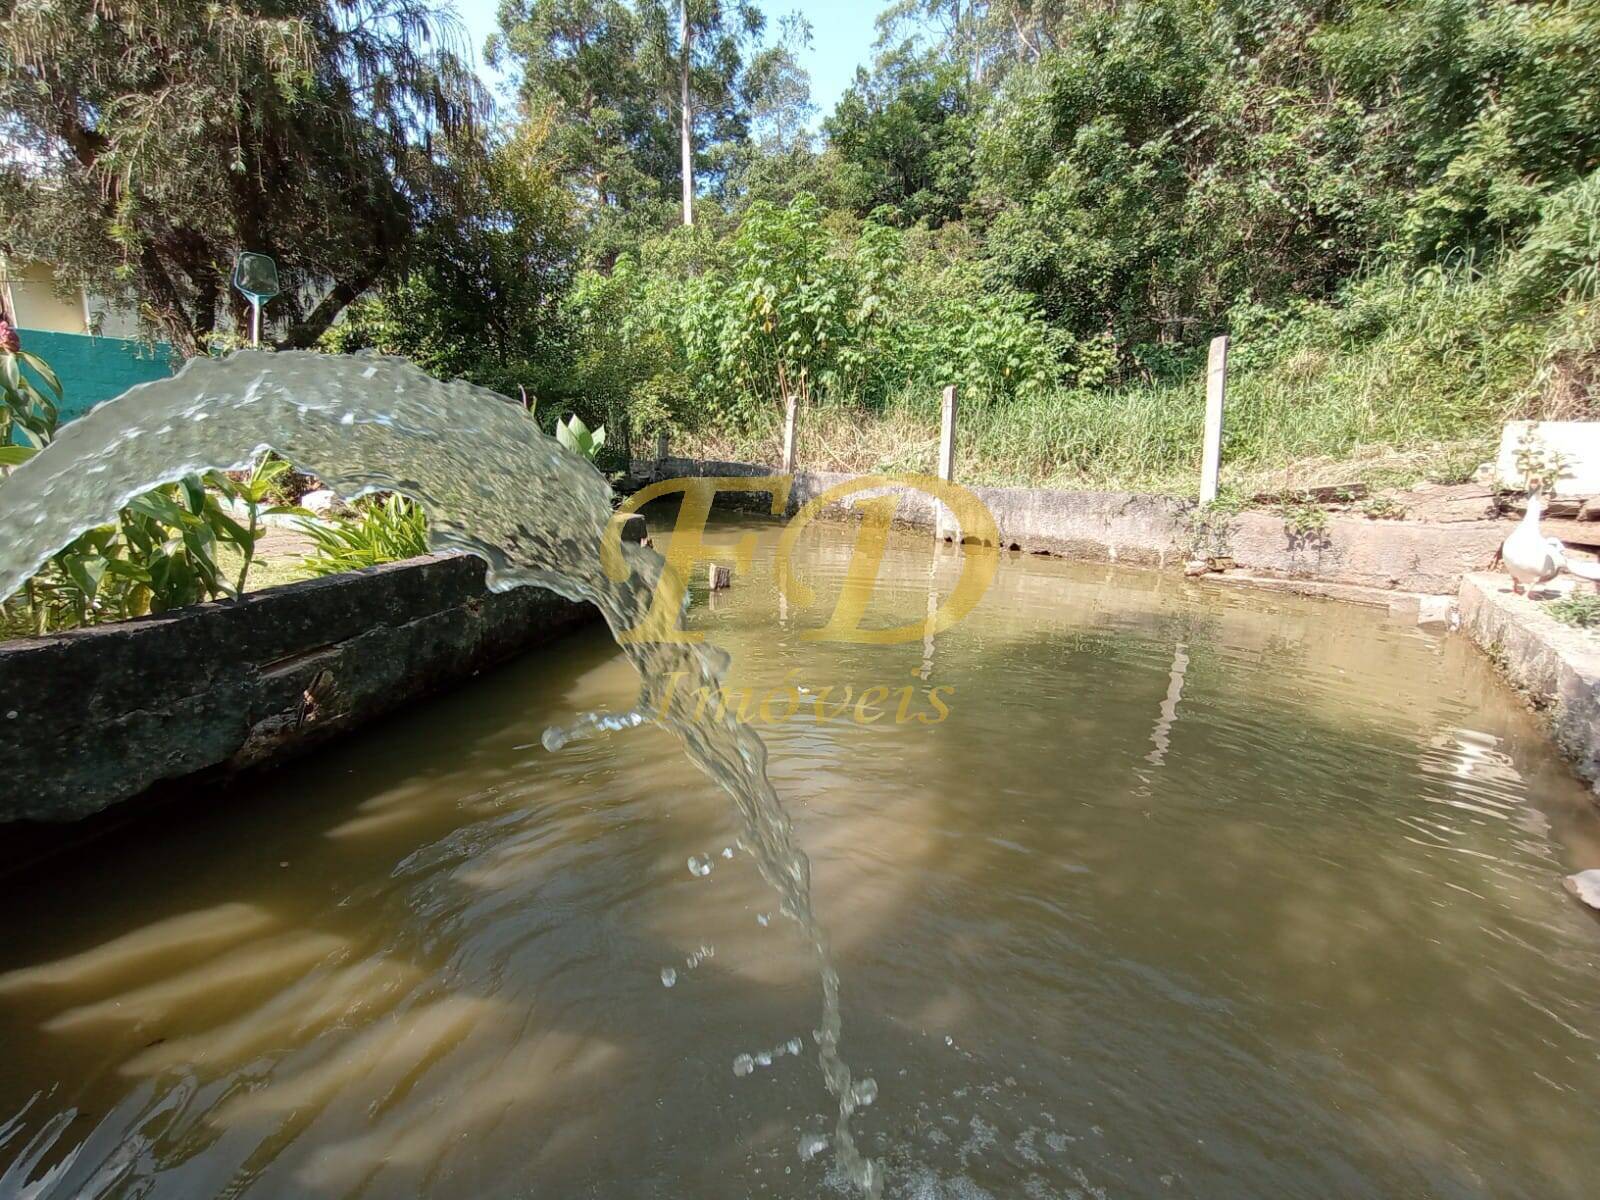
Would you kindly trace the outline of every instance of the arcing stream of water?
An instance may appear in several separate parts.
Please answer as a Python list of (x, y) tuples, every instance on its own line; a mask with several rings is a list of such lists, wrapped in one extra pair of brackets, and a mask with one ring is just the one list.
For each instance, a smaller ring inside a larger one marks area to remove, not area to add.
[[(173, 379), (142, 385), (66, 427), (51, 445), (4, 481), (0, 501), (15, 536), (0, 548), (0, 596), (12, 595), (54, 553), (88, 529), (110, 521), (129, 500), (155, 486), (207, 469), (239, 467), (268, 447), (347, 498), (376, 490), (400, 491), (425, 505), (433, 547), (473, 553), (487, 561), (489, 585), (498, 591), (533, 584), (597, 606), (615, 635), (638, 625), (648, 611), (663, 561), (653, 550), (625, 544), (626, 578), (614, 581), (601, 566), (600, 543), (612, 514), (610, 488), (596, 471), (541, 433), (516, 405), (464, 382), (441, 383), (400, 359), (246, 351), (222, 360), (193, 360)], [(866, 1194), (876, 1197), (883, 1186), (876, 1164), (859, 1152), (850, 1130), (850, 1114), (876, 1094), (872, 1080), (855, 1081), (840, 1054), (839, 981), (811, 905), (809, 865), (767, 774), (765, 745), (733, 712), (690, 709), (696, 687), (715, 688), (727, 667), (726, 655), (703, 645), (629, 641), (623, 649), (642, 681), (639, 710), (676, 734), (693, 762), (731, 796), (743, 821), (745, 846), (816, 954), (824, 1006), (815, 1036), (826, 1087), (839, 1101), (834, 1147), (840, 1170)], [(674, 674), (692, 686), (669, 687)]]

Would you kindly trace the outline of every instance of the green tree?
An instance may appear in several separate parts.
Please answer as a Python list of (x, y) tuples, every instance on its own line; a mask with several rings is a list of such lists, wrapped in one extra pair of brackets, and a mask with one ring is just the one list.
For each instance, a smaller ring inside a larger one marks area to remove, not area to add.
[(1545, 192), (1576, 182), (1600, 165), (1600, 7), (1591, 0), (1556, 0), (1534, 4), (1476, 0), (1352, 0), (1339, 19), (1318, 26), (1310, 42), (1341, 90), (1366, 110), (1370, 155), (1363, 165), (1386, 198), (1386, 217), (1399, 232), (1399, 249), (1427, 261), (1461, 251), (1493, 255), (1537, 221)]
[(517, 398), (565, 391), (565, 335), (560, 308), (574, 269), (578, 246), (573, 197), (561, 184), (546, 148), (545, 130), (525, 121), (506, 138), (461, 166), (460, 204), (423, 225), (418, 233), (411, 268), (406, 274), (353, 307), (349, 319), (329, 332), (324, 344), (341, 352), (369, 347), (409, 357), (425, 370), (442, 378), (462, 377)]
[(796, 84), (792, 56), (761, 43), (766, 18), (749, 0), (508, 0), (500, 9), (501, 32), (491, 44), (491, 59), (521, 67), (521, 107), (530, 120), (548, 114), (554, 125), (552, 144), (568, 179), (591, 203), (590, 218), (596, 229), (591, 257), (610, 264), (625, 246), (665, 227), (669, 211), (692, 224), (695, 197), (722, 188), (756, 122), (780, 109)]
[(909, 221), (925, 220), (935, 225), (958, 218), (971, 190), (972, 124), (966, 70), (930, 54), (914, 55), (905, 47), (880, 57), (872, 74), (858, 69), (856, 80), (824, 124), (824, 135), (844, 166), (843, 188), (858, 214), (864, 216), (882, 206), (893, 206)]
[(665, 197), (665, 184), (675, 176), (673, 127), (661, 105), (657, 88), (643, 67), (645, 45), (652, 32), (648, 16), (626, 0), (504, 0), (499, 11), (500, 32), (491, 38), (488, 57), (493, 64), (515, 66), (521, 72), (520, 99), (525, 120), (550, 123), (550, 148), (566, 179), (596, 206), (628, 209)]
[(759, 201), (748, 210), (730, 247), (731, 266), (726, 273), (708, 273), (693, 282), (684, 311), (689, 366), (714, 406), (748, 418), (752, 404), (809, 405), (814, 394), (838, 385), (844, 376), (862, 364), (862, 348), (851, 327), (868, 315), (849, 261), (837, 253), (824, 226), (821, 206), (812, 195), (802, 194), (784, 209)]
[(1374, 221), (1361, 167), (1366, 131), (1359, 107), (1339, 96), (1307, 50), (1304, 11), (1168, 0), (1134, 10), (1118, 8), (1083, 17), (1063, 49), (1045, 54), (1037, 66), (1014, 72), (988, 107), (977, 140), (974, 208), (986, 218), (988, 255), (998, 276), (1039, 296), (1049, 317), (1078, 338), (1109, 331), (1121, 347), (1199, 343), (1239, 301), (1275, 301), (1296, 294), (1323, 294), (1373, 248)]
[(203, 348), (230, 302), (229, 273), (235, 252), (244, 247), (277, 257), (287, 285), (268, 313), (288, 322), (287, 345), (311, 345), (351, 301), (404, 265), (417, 220), (449, 206), (453, 184), (431, 148), (440, 140), (469, 140), (486, 103), (481, 89), (453, 51), (457, 26), (451, 11), (419, 0), (246, 0), (221, 8), (198, 0), (123, 0), (110, 12), (94, 0), (13, 1), (0, 6), (0, 107), (13, 151), (0, 166), (0, 230), (11, 253), (52, 260), (74, 282), (135, 301), (151, 329), (191, 355)]

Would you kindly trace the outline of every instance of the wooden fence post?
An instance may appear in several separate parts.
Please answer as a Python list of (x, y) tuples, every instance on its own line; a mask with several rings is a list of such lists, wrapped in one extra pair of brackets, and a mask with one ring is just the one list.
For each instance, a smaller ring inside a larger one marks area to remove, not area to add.
[(1203, 457), (1201, 467), (1200, 501), (1202, 505), (1213, 502), (1218, 495), (1229, 341), (1228, 335), (1220, 335), (1210, 342), (1206, 383), (1206, 402), (1204, 424)]
[(669, 451), (669, 434), (665, 429), (658, 432), (656, 443), (656, 457), (654, 475), (658, 480), (664, 477), (665, 465)]
[(790, 394), (786, 399), (786, 406), (781, 473), (786, 475), (794, 473), (796, 460), (797, 418), (798, 406), (795, 394)]

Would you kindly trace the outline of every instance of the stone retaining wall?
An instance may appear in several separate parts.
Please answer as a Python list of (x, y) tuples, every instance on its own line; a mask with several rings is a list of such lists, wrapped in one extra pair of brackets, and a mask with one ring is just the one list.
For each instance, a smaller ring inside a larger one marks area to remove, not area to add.
[[(484, 587), (484, 563), (472, 557), (446, 554), (312, 580), (147, 618), (0, 644), (0, 761), (6, 765), (0, 792), (0, 822), (65, 822), (91, 816), (161, 784), (210, 780), (286, 759), (599, 617), (595, 609), (531, 586), (493, 594)], [(625, 536), (638, 540), (643, 519), (631, 522)]]
[(1474, 573), (1463, 580), (1459, 600), (1460, 628), (1488, 655), (1508, 681), (1524, 693), (1545, 716), (1554, 740), (1580, 776), (1600, 790), (1600, 647), (1592, 633), (1557, 622), (1538, 602), (1512, 592), (1509, 578), (1502, 574)]
[[(1158, 567), (1179, 566), (1199, 549), (1229, 556), (1245, 571), (1279, 578), (1316, 580), (1429, 594), (1455, 594), (1464, 574), (1487, 566), (1510, 527), (1509, 522), (1465, 522), (1375, 521), (1360, 516), (1330, 515), (1325, 529), (1306, 535), (1293, 532), (1279, 513), (1256, 510), (1211, 519), (1209, 528), (1196, 519), (1194, 502), (1170, 497), (1120, 492), (1084, 492), (1043, 489), (972, 487), (996, 520), (1002, 548), (1053, 553), (1079, 559)], [(664, 477), (770, 475), (774, 469), (752, 464), (668, 458), (656, 472)], [(791, 510), (832, 487), (857, 477), (837, 472), (797, 471), (790, 498)], [(909, 494), (901, 503), (897, 518), (916, 526), (935, 526), (937, 503), (922, 494)], [(752, 494), (744, 506), (764, 508), (764, 498)], [(740, 506), (737, 496), (724, 496), (721, 504)]]

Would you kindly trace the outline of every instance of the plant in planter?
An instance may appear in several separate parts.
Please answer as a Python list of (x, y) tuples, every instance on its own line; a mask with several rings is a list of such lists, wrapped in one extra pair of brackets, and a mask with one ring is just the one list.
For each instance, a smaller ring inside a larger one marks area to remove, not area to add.
[[(0, 636), (18, 636), (129, 618), (243, 592), (261, 531), (261, 516), (289, 510), (279, 506), (262, 507), (288, 464), (266, 458), (238, 479), (216, 471), (158, 487), (132, 500), (113, 523), (91, 529), (53, 556), (17, 595), (0, 606)], [(16, 330), (0, 321), (0, 469), (10, 472), (48, 445), (57, 432), (62, 391), (59, 380), (43, 359), (22, 350)], [(232, 581), (218, 565), (217, 550), (226, 544), (239, 552), (243, 564)], [(232, 501), (243, 509), (243, 524), (223, 501)]]
[(303, 560), (304, 567), (313, 575), (329, 575), (424, 555), (429, 552), (425, 514), (419, 504), (401, 495), (392, 493), (379, 500), (369, 499), (357, 501), (357, 514), (353, 519), (303, 520), (298, 526), (314, 543), (314, 551)]
[[(9, 323), (0, 319), (0, 468), (8, 469), (24, 462), (51, 440), (55, 433), (62, 390), (59, 380), (43, 359), (22, 350), (18, 333)], [(21, 369), (27, 366), (45, 385), (43, 390)]]
[(556, 438), (561, 445), (591, 462), (595, 461), (600, 451), (605, 445), (606, 433), (603, 425), (592, 431), (586, 425), (576, 414), (572, 414), (565, 422), (557, 421)]

